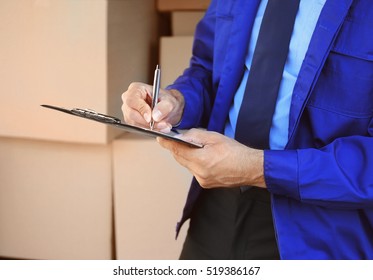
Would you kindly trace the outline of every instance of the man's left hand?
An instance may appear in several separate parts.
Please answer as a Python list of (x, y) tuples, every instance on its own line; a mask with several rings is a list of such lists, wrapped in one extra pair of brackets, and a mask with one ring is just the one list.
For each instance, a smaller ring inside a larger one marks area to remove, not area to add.
[(219, 133), (206, 131), (196, 129), (192, 129), (180, 136), (181, 138), (195, 143), (203, 144), (204, 148), (192, 148), (184, 144), (158, 137), (157, 139), (161, 146), (169, 150), (180, 164), (188, 169), (192, 173), (203, 188), (228, 187), (248, 186), (266, 187), (264, 179), (263, 168), (263, 151), (250, 148), (238, 142)]

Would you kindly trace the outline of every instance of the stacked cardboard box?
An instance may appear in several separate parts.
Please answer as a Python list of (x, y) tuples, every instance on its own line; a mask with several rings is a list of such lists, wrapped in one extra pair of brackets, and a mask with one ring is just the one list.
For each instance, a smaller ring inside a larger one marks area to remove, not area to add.
[[(174, 259), (178, 258), (188, 225), (184, 226), (176, 242), (175, 240), (175, 226), (180, 216), (192, 176), (172, 158), (170, 154), (159, 146), (154, 139), (146, 139), (135, 136), (126, 136), (113, 142), (115, 216), (116, 250), (118, 259)], [(169, 1), (158, 1), (159, 12), (171, 12), (172, 36), (160, 38), (160, 63), (162, 70), (162, 77), (161, 82), (163, 87), (173, 82), (176, 77), (188, 66), (192, 51), (192, 45), (195, 26), (202, 16), (208, 1), (173, 0)]]
[(156, 34), (156, 13), (153, 2), (148, 0), (110, 0), (88, 1), (83, 0), (43, 1), (16, 0), (0, 2), (0, 24), (2, 37), (0, 47), (0, 96), (1, 100), (0, 109), (0, 257), (36, 259), (109, 259), (114, 257), (113, 243), (112, 162), (112, 140), (118, 135), (118, 131), (111, 130), (106, 126), (41, 108), (40, 104), (50, 104), (71, 107), (91, 108), (106, 114), (121, 115), (121, 94), (131, 81), (148, 79), (150, 55), (150, 49), (156, 38), (148, 34)]
[(135, 135), (128, 135), (113, 142), (113, 162), (115, 219), (116, 253), (118, 259), (177, 259), (179, 255), (185, 236), (186, 227), (175, 242), (175, 226), (180, 217), (191, 179), (189, 172), (177, 164), (167, 150), (162, 149), (154, 139), (139, 137)]
[(192, 53), (193, 36), (195, 31), (196, 26), (204, 14), (204, 10), (207, 8), (210, 1), (176, 1), (158, 0), (158, 9), (163, 12), (167, 11), (171, 13), (171, 24), (172, 36), (166, 36), (161, 38), (160, 43), (160, 58), (162, 69), (162, 86), (166, 86), (172, 83), (183, 71), (189, 64)]
[(66, 143), (8, 138), (0, 138), (0, 175), (1, 179), (0, 192), (0, 256), (11, 258), (34, 259), (112, 259), (112, 222), (111, 149), (106, 145), (93, 145)]
[[(2, 38), (0, 46), (0, 96), (2, 101), (0, 105), (0, 244), (0, 258), (53, 259), (177, 259), (185, 234), (185, 229), (176, 243), (174, 239), (174, 228), (181, 212), (191, 176), (186, 170), (179, 166), (167, 152), (159, 147), (155, 141), (125, 134), (118, 139), (119, 131), (110, 129), (106, 126), (41, 108), (40, 104), (90, 108), (106, 114), (121, 116), (121, 94), (132, 81), (149, 82), (148, 74), (155, 65), (150, 65), (152, 48), (155, 42), (157, 20), (154, 2), (147, 0), (110, 0), (88, 1), (83, 0), (45, 1), (14, 0), (0, 2), (0, 25), (2, 29)], [(187, 66), (191, 53), (192, 35), (196, 23), (202, 15), (208, 1), (157, 1), (160, 10), (169, 12), (172, 7), (173, 37), (162, 38), (161, 53), (162, 81), (169, 84)]]

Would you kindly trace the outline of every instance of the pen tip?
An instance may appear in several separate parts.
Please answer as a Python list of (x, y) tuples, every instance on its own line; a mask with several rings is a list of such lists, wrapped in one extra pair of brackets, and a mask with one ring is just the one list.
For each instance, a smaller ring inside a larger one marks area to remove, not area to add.
[(156, 68), (157, 71), (159, 69), (159, 65), (157, 63)]

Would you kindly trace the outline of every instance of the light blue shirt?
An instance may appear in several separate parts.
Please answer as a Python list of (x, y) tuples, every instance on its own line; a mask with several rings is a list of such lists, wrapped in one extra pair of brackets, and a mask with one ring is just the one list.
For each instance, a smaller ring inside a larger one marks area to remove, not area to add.
[[(282, 80), (280, 86), (275, 110), (270, 131), (269, 140), (270, 149), (277, 150), (284, 149), (288, 139), (289, 114), (292, 94), (296, 80), (307, 50), (318, 19), (326, 0), (302, 0), (299, 6), (289, 47), (289, 52), (287, 60), (285, 64)], [(252, 61), (254, 51), (258, 36), (261, 23), (268, 0), (262, 0), (259, 7), (254, 24), (248, 48), (248, 51), (245, 62), (245, 72), (241, 83), (235, 95), (233, 103), (230, 110), (229, 115), (225, 128), (225, 135), (234, 138), (238, 115), (241, 105)]]

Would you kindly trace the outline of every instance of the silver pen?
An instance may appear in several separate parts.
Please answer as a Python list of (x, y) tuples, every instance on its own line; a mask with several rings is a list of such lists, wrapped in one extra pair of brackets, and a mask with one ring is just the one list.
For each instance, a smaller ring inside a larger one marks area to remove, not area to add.
[[(161, 74), (159, 66), (157, 64), (154, 75), (153, 89), (152, 100), (151, 109), (153, 110), (155, 107), (158, 101), (159, 92), (160, 88), (160, 76)], [(150, 125), (150, 129), (153, 130), (154, 126), (154, 122), (153, 118), (151, 118)]]

